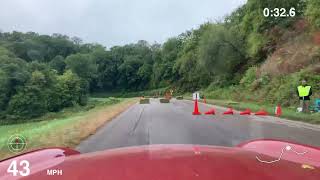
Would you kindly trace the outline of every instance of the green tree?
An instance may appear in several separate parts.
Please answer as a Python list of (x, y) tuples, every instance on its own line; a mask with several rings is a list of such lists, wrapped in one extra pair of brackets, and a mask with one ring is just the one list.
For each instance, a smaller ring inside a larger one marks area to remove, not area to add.
[(149, 83), (150, 83), (150, 81), (152, 74), (152, 65), (147, 63), (144, 63), (139, 69), (137, 73), (138, 76), (140, 80), (140, 84), (139, 89), (143, 89), (147, 88)]
[(45, 93), (43, 92), (41, 86), (42, 88), (45, 84), (45, 77), (40, 71), (37, 71), (33, 72), (30, 80), (27, 84), (27, 85), (23, 87), (19, 90), (17, 94), (12, 97), (9, 103), (8, 109), (8, 113), (22, 119), (29, 118), (37, 117), (42, 115), (45, 113), (47, 108), (46, 105)]
[(181, 49), (182, 45), (182, 40), (178, 38), (171, 38), (163, 44), (161, 48), (161, 55), (160, 53), (161, 58), (159, 58), (155, 61), (155, 65), (153, 67), (153, 72), (155, 73), (154, 78), (154, 80), (162, 85), (166, 86), (170, 85), (171, 82), (173, 82), (174, 76), (173, 68), (176, 60)]
[(178, 57), (173, 68), (173, 71), (175, 75), (176, 86), (180, 87), (181, 91), (193, 91), (203, 86), (207, 86), (210, 78), (206, 72), (202, 70), (199, 64), (199, 43), (200, 39), (204, 32), (208, 30), (209, 24), (207, 23), (202, 25), (201, 25), (199, 29), (187, 32), (179, 36), (182, 41), (182, 47), (179, 52)]
[(67, 68), (70, 69), (80, 77), (90, 82), (91, 80), (91, 79), (95, 78), (97, 71), (97, 67), (96, 63), (90, 54), (81, 54), (77, 53), (79, 54), (74, 54), (67, 57), (66, 60)]
[(307, 18), (313, 27), (318, 28), (320, 28), (320, 10), (319, 12), (320, 6), (320, 1), (316, 0), (308, 0), (307, 3), (307, 5), (305, 13)]
[[(277, 26), (283, 28), (290, 28), (295, 21), (302, 17), (305, 6), (305, 0), (289, 0), (285, 1), (273, 0), (264, 1), (258, 0), (248, 0), (248, 2), (242, 7), (238, 9), (225, 20), (235, 26), (242, 36), (246, 38), (247, 53), (254, 61), (259, 62), (263, 61), (268, 55), (269, 51), (264, 50), (264, 47), (270, 42), (265, 33)], [(264, 8), (267, 8), (275, 12), (274, 8), (282, 8), (286, 9), (286, 13), (290, 13), (289, 12), (291, 8), (295, 8), (296, 15), (293, 17), (278, 17), (272, 16), (268, 17), (264, 17), (263, 12)]]
[(59, 55), (57, 56), (49, 62), (49, 65), (51, 68), (56, 70), (58, 74), (61, 74), (59, 75), (63, 74), (64, 70), (65, 70), (66, 64), (64, 61), (64, 60), (63, 56)]
[(112, 53), (110, 51), (106, 51), (103, 47), (96, 47), (91, 54), (93, 58), (97, 64), (97, 75), (93, 82), (91, 83), (90, 88), (94, 90), (95, 91), (109, 91), (116, 87), (117, 85), (117, 77), (118, 73), (117, 69), (118, 65), (117, 61), (112, 57)]
[(1, 68), (0, 70), (0, 112), (6, 109), (7, 104), (9, 100), (8, 94), (9, 92), (9, 78), (6, 73), (7, 72), (4, 72)]
[(126, 88), (124, 89), (136, 90), (138, 89), (138, 85), (140, 82), (138, 81), (140, 81), (138, 73), (139, 68), (142, 66), (142, 63), (137, 57), (133, 56), (127, 56), (122, 64), (118, 67), (119, 77), (118, 82), (120, 86)]
[(81, 79), (75, 74), (72, 71), (68, 70), (62, 75), (57, 77), (58, 82), (57, 83), (55, 95), (59, 97), (60, 98), (56, 98), (59, 99), (58, 102), (54, 102), (56, 103), (58, 107), (69, 107), (74, 105), (80, 102), (81, 94)]
[(10, 101), (11, 97), (17, 93), (19, 87), (23, 86), (28, 80), (30, 78), (30, 74), (27, 69), (27, 63), (24, 61), (20, 59), (12, 57), (9, 57), (12, 55), (4, 54), (0, 54), (0, 80), (1, 78), (0, 85), (0, 106), (0, 111), (6, 109), (9, 101)]
[(208, 72), (211, 77), (214, 77), (213, 81), (217, 83), (217, 85), (225, 85), (234, 83), (239, 81), (239, 79), (236, 79), (233, 75), (241, 70), (243, 65), (246, 60), (245, 50), (243, 46), (243, 42), (241, 37), (239, 38), (235, 32), (231, 32), (222, 25), (218, 24), (216, 25), (212, 25), (204, 34), (201, 39), (199, 46), (199, 52), (200, 64), (203, 70)]

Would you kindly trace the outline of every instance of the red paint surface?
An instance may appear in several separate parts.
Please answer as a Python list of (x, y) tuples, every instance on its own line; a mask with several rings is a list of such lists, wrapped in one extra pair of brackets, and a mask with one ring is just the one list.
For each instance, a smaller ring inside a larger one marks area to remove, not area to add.
[(262, 109), (261, 110), (255, 113), (255, 115), (261, 116), (265, 116), (268, 115), (268, 112)]
[(280, 105), (277, 105), (275, 112), (275, 115), (279, 117), (282, 115), (282, 109)]
[[(269, 139), (266, 139), (262, 140), (258, 140), (246, 142), (239, 145), (237, 146), (247, 150), (255, 152), (259, 152), (261, 154), (267, 155), (272, 157), (273, 158), (268, 157), (265, 159), (270, 160), (278, 158), (281, 152), (282, 148), (288, 146), (292, 147), (292, 150), (288, 151), (284, 151), (283, 155), (281, 159), (284, 160), (290, 161), (301, 164), (306, 164), (314, 166), (320, 168), (320, 148), (291, 142), (285, 141), (281, 141)], [(305, 154), (301, 155), (299, 155), (292, 151), (293, 150), (297, 152), (306, 152)]]
[[(255, 142), (251, 142), (239, 145), (240, 147), (230, 148), (211, 146), (179, 145), (155, 145), (116, 149), (87, 154), (55, 157), (58, 155), (63, 155), (63, 150), (51, 149), (33, 152), (24, 156), (17, 158), (30, 160), (32, 174), (24, 179), (42, 180), (45, 179), (65, 179), (69, 180), (78, 179), (91, 179), (97, 180), (101, 179), (112, 180), (195, 180), (211, 180), (215, 179), (224, 180), (260, 180), (283, 179), (297, 180), (303, 179), (320, 180), (320, 172), (317, 166), (314, 170), (300, 168), (301, 164), (286, 160), (280, 161), (274, 164), (265, 164), (257, 161), (255, 156), (259, 155), (265, 158), (271, 158), (263, 154), (273, 153), (273, 149), (277, 152), (279, 147), (286, 143), (269, 140), (262, 140)], [(63, 169), (63, 176), (46, 176), (46, 169)], [(0, 163), (0, 178), (9, 177), (4, 173), (11, 160)], [(319, 153), (319, 149), (312, 149), (311, 156), (317, 158), (318, 156), (312, 156), (313, 153)], [(250, 149), (254, 146), (256, 150), (262, 151), (262, 154), (258, 154)], [(298, 150), (303, 146), (297, 145)], [(269, 148), (262, 148), (267, 146)]]
[(228, 108), (227, 111), (224, 112), (223, 115), (233, 115), (234, 113), (232, 108)]
[(15, 179), (12, 175), (7, 173), (7, 170), (12, 161), (16, 159), (18, 165), (22, 160), (26, 160), (30, 163), (31, 169), (31, 173), (36, 173), (45, 169), (53, 167), (62, 163), (65, 162), (65, 158), (72, 155), (80, 154), (80, 153), (74, 150), (69, 149), (65, 148), (51, 148), (49, 149), (42, 149), (23, 154), (19, 156), (14, 157), (3, 160), (0, 163), (0, 179)]
[(204, 113), (207, 115), (215, 115), (215, 110), (216, 109), (212, 108), (210, 109), (206, 112)]
[(240, 115), (251, 115), (251, 110), (249, 109), (244, 110), (246, 111), (242, 111), (241, 110)]

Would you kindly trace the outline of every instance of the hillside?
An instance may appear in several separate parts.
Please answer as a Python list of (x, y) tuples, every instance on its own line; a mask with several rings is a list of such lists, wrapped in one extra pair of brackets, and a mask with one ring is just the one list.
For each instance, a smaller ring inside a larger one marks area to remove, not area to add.
[(320, 63), (319, 59), (320, 55), (320, 43), (316, 41), (320, 33), (309, 33), (303, 32), (299, 34), (296, 33), (291, 35), (290, 40), (286, 40), (283, 44), (278, 45), (278, 46), (274, 53), (269, 56), (259, 69), (260, 74), (267, 74), (273, 77), (284, 75), (287, 75), (293, 73), (298, 72), (302, 69), (307, 69), (315, 73), (320, 73)]

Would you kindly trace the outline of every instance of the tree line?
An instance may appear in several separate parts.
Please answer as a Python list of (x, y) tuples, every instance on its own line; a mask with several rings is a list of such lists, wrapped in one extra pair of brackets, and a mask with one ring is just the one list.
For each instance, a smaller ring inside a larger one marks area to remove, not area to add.
[[(40, 35), (34, 32), (23, 33), (19, 32), (0, 32), (0, 118), (9, 119), (21, 119), (37, 117), (49, 112), (56, 112), (75, 105), (86, 105), (89, 93), (111, 91), (137, 91), (171, 86), (182, 92), (191, 91), (210, 86), (223, 87), (239, 84), (244, 75), (249, 68), (262, 62), (276, 49), (283, 31), (272, 32), (276, 29), (293, 29), (296, 21), (303, 20), (309, 22), (313, 28), (319, 28), (320, 6), (318, 0), (289, 0), (285, 1), (271, 0), (266, 1), (254, 0), (249, 0), (246, 4), (238, 8), (219, 22), (208, 22), (203, 24), (198, 28), (187, 31), (175, 37), (170, 38), (162, 44), (150, 44), (143, 40), (133, 44), (112, 47), (108, 49), (99, 44), (85, 44), (80, 38), (67, 36), (59, 34), (47, 35)], [(263, 17), (263, 11), (265, 7), (273, 8), (280, 7), (288, 9), (295, 7), (297, 16), (287, 18)]]

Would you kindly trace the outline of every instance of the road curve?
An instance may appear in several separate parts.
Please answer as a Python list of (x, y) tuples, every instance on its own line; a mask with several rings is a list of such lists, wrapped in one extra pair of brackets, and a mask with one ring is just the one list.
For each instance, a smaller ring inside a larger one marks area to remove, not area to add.
[[(115, 148), (140, 145), (157, 144), (193, 144), (208, 145), (233, 146), (238, 144), (243, 141), (261, 138), (269, 138), (287, 140), (316, 146), (320, 146), (320, 130), (319, 126), (305, 126), (295, 122), (287, 121), (282, 121), (273, 117), (241, 116), (239, 114), (231, 115), (221, 115), (225, 108), (216, 107), (217, 115), (210, 115), (192, 116), (193, 102), (185, 100), (173, 100), (168, 104), (161, 104), (158, 99), (151, 99), (151, 103), (142, 105), (136, 104), (99, 129), (96, 133), (81, 143), (76, 149), (83, 153)], [(200, 103), (200, 110), (205, 111), (211, 107)]]

